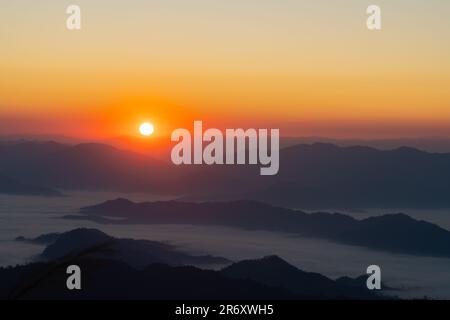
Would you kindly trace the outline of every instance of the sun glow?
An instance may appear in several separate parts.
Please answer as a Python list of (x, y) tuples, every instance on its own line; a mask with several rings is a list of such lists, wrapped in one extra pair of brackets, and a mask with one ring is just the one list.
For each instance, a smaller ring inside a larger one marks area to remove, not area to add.
[(151, 136), (154, 132), (154, 127), (151, 123), (147, 122), (143, 123), (142, 123), (139, 128), (139, 131), (142, 136)]

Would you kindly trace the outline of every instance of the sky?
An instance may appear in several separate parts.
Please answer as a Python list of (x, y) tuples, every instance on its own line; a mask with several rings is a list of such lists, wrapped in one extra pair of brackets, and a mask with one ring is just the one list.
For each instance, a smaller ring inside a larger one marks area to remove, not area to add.
[[(0, 0), (0, 134), (54, 134), (90, 138), (108, 137), (135, 134), (140, 123), (147, 120), (153, 123), (157, 134), (164, 135), (179, 127), (192, 128), (192, 120), (202, 120), (207, 127), (230, 128), (280, 128), (281, 135), (374, 138), (425, 136), (450, 136), (450, 0), (341, 0), (189, 0), (66, 1), (56, 0)], [(382, 31), (369, 31), (366, 27), (366, 7), (371, 4), (380, 5), (382, 12)], [(66, 7), (75, 3), (81, 7), (82, 29), (77, 31), (66, 30)]]

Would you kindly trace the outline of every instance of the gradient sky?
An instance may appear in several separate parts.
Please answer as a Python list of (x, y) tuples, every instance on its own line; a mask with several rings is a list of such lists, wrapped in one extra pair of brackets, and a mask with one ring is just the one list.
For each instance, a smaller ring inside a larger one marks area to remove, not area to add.
[[(159, 134), (165, 134), (176, 127), (191, 126), (193, 119), (203, 120), (207, 127), (279, 127), (284, 135), (352, 137), (450, 136), (450, 0), (341, 0), (150, 0), (102, 0), (50, 1), (0, 0), (0, 134), (35, 133), (90, 137), (104, 137), (135, 133), (139, 123), (148, 120), (154, 123)], [(365, 10), (369, 4), (380, 4), (383, 15), (383, 30), (378, 32), (367, 31)], [(79, 4), (82, 10), (82, 31), (69, 31), (65, 29), (66, 7), (70, 4)]]

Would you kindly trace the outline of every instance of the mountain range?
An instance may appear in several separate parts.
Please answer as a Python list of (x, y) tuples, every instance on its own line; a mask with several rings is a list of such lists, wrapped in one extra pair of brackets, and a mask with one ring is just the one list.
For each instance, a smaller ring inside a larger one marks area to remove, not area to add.
[[(235, 173), (230, 171), (224, 176), (229, 181), (233, 179), (237, 182), (235, 188), (229, 188), (220, 193), (216, 190), (200, 192), (196, 195), (189, 195), (183, 199), (190, 200), (226, 200), (251, 199), (294, 208), (310, 208), (314, 209), (341, 208), (450, 208), (450, 154), (433, 154), (406, 147), (388, 151), (382, 151), (367, 147), (339, 147), (329, 144), (313, 144), (311, 145), (298, 145), (282, 149), (280, 153), (280, 170), (278, 175), (271, 177), (259, 177), (255, 171), (248, 173), (253, 168), (240, 169)], [(213, 181), (217, 180), (211, 169), (206, 176)]]
[[(217, 202), (194, 203), (171, 201), (145, 202), (137, 203), (124, 199), (117, 199), (80, 209), (81, 215), (68, 215), (65, 219), (85, 219), (99, 222), (98, 218), (103, 218), (103, 223), (124, 224), (172, 224), (209, 225), (233, 227), (254, 230), (264, 230), (294, 234), (305, 237), (323, 238), (341, 243), (366, 247), (371, 249), (382, 250), (391, 252), (417, 255), (450, 257), (450, 231), (428, 222), (416, 220), (404, 214), (390, 214), (358, 220), (346, 215), (335, 213), (318, 212), (309, 214), (301, 211), (278, 207), (259, 202), (249, 201)], [(113, 217), (122, 219), (107, 219)]]
[[(370, 291), (364, 286), (348, 285), (316, 273), (305, 272), (291, 265), (277, 256), (271, 256), (256, 260), (246, 260), (231, 264), (224, 268), (216, 271), (196, 268), (185, 264), (179, 265), (167, 264), (158, 246), (147, 246), (147, 254), (154, 257), (147, 265), (133, 266), (133, 261), (142, 254), (141, 240), (131, 240), (127, 245), (127, 259), (115, 254), (117, 247), (107, 247), (113, 242), (122, 240), (111, 237), (95, 229), (77, 229), (61, 234), (56, 238), (43, 236), (37, 237), (50, 242), (41, 255), (46, 257), (46, 262), (36, 262), (23, 266), (0, 268), (0, 299), (54, 299), (58, 300), (73, 299), (142, 299), (163, 300), (167, 299), (192, 300), (200, 299), (205, 300), (231, 299), (235, 300), (326, 299), (390, 299), (389, 297)], [(66, 289), (67, 266), (76, 264), (82, 271), (82, 290), (71, 291)], [(56, 251), (58, 255), (50, 257), (48, 253)], [(109, 250), (108, 257), (103, 254)]]
[(135, 191), (166, 195), (177, 195), (182, 199), (193, 201), (218, 200), (226, 201), (243, 199), (260, 201), (293, 208), (323, 209), (332, 208), (450, 208), (450, 153), (429, 153), (406, 147), (384, 151), (361, 146), (341, 147), (330, 144), (308, 144), (285, 147), (280, 152), (280, 170), (277, 176), (259, 176), (258, 166), (177, 166), (140, 153), (123, 150), (105, 144), (89, 144), (69, 145), (52, 142), (37, 142), (21, 141), (14, 143), (0, 143), (0, 172), (12, 179), (31, 185), (45, 186), (61, 190), (105, 190), (129, 192)]
[(61, 259), (65, 257), (75, 257), (81, 255), (88, 256), (94, 258), (123, 261), (135, 268), (141, 268), (153, 263), (163, 263), (175, 266), (179, 265), (210, 266), (215, 266), (226, 265), (232, 262), (224, 258), (206, 255), (200, 256), (190, 255), (182, 252), (179, 248), (162, 242), (143, 240), (125, 239), (115, 238), (95, 229), (75, 229), (70, 231), (62, 233), (54, 233), (41, 235), (34, 239), (26, 239), (22, 237), (17, 238), (18, 241), (26, 241), (37, 244), (45, 244), (47, 245), (43, 252), (34, 259), (38, 261), (51, 261)]
[(10, 177), (43, 185), (48, 185), (58, 189), (112, 190), (119, 191), (140, 191), (144, 190), (158, 192), (167, 192), (165, 187), (175, 182), (170, 180), (172, 173), (167, 164), (144, 155), (117, 149), (108, 145), (87, 143), (75, 145), (69, 145), (52, 142), (31, 142), (26, 141), (17, 143), (6, 143), (0, 144), (0, 172), (7, 172)]

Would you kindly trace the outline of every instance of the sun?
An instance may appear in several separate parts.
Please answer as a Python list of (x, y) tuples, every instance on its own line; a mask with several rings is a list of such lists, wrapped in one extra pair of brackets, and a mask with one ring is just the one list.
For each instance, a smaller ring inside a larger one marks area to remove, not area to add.
[(144, 122), (146, 123), (142, 123), (139, 128), (139, 131), (142, 136), (151, 136), (154, 132), (154, 128), (153, 124), (152, 124), (148, 122)]

